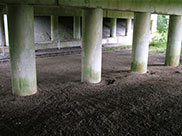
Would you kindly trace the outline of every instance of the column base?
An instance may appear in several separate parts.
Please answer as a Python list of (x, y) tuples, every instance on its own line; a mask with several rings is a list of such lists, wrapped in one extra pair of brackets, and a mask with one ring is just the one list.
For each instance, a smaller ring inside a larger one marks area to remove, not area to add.
[(131, 71), (134, 72), (139, 72), (137, 73), (143, 74), (147, 72), (147, 64), (146, 63), (138, 62), (132, 62), (131, 67)]
[(165, 65), (166, 66), (171, 66), (175, 67), (179, 66), (180, 62), (180, 56), (169, 56), (166, 58)]

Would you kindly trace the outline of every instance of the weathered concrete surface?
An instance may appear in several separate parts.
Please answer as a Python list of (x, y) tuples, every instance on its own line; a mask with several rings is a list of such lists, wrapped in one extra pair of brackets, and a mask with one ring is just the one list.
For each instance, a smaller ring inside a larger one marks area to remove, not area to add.
[(64, 0), (59, 0), (59, 5), (66, 6), (74, 6), (88, 8), (96, 8), (98, 7), (106, 9), (117, 10), (125, 11), (140, 12), (146, 12), (157, 13), (170, 14), (174, 14), (178, 15), (182, 14), (182, 4), (181, 0), (79, 0), (79, 3), (78, 0), (68, 0), (70, 1)]
[(6, 43), (5, 38), (5, 29), (4, 22), (4, 18), (3, 14), (0, 13), (0, 44), (1, 52), (3, 56), (5, 55), (5, 51), (4, 47)]
[(35, 43), (35, 49), (38, 50), (53, 49), (57, 49), (66, 48), (70, 47), (68, 48), (75, 47), (81, 47), (81, 43), (82, 45), (81, 41), (69, 41), (65, 42), (61, 42), (57, 43), (53, 42), (49, 42)]
[(0, 45), (2, 48), (5, 44), (5, 36), (4, 23), (4, 18), (2, 14), (0, 12)]
[(38, 5), (42, 5), (57, 6), (58, 5), (58, 1), (56, 0), (1, 0), (0, 3), (1, 4), (23, 4)]
[(50, 18), (52, 17), (48, 16), (43, 16), (39, 17), (35, 16), (34, 19), (34, 36), (35, 42), (44, 42), (51, 41), (51, 20)]
[(157, 32), (157, 25), (158, 15), (156, 14), (152, 14), (151, 17), (151, 33), (154, 34)]
[(58, 41), (59, 39), (59, 20), (58, 16), (51, 16), (51, 40), (54, 41)]
[(131, 35), (132, 31), (132, 19), (128, 19), (127, 18), (126, 23), (125, 36)]
[(80, 16), (74, 16), (73, 23), (73, 38), (76, 40), (80, 40), (81, 36), (81, 27), (80, 20)]
[(110, 21), (110, 37), (116, 37), (117, 33), (117, 18), (111, 18)]
[(165, 65), (168, 66), (178, 66), (180, 61), (181, 46), (182, 36), (182, 16), (178, 16), (172, 15), (170, 17), (169, 27), (168, 36), (167, 47), (166, 56)]
[(45, 5), (54, 6), (70, 6), (74, 7), (91, 8), (100, 8), (114, 10), (128, 11), (137, 12), (147, 12), (156, 13), (173, 14), (178, 15), (182, 14), (182, 4), (181, 0), (68, 0), (43, 0), (45, 1), (37, 0), (1, 0), (0, 3), (1, 4), (29, 4), (47, 6)]
[(37, 16), (48, 16), (52, 15), (61, 16), (82, 16), (82, 9), (80, 8), (68, 7), (64, 8), (66, 7), (52, 7), (46, 6), (48, 7), (44, 6), (35, 6), (34, 9), (34, 14)]
[[(82, 42), (80, 41), (67, 41), (65, 42), (57, 42), (59, 43), (51, 42), (43, 42), (35, 43), (35, 50), (39, 50), (52, 49), (60, 49), (65, 48), (80, 47), (82, 46)], [(122, 45), (124, 46), (128, 45), (132, 45), (132, 41), (131, 37), (121, 36), (113, 38), (106, 38), (102, 39), (102, 45), (104, 46), (109, 44), (119, 44), (120, 47)], [(5, 53), (9, 53), (9, 49), (7, 48), (3, 48), (5, 49)], [(2, 53), (2, 49), (0, 47), (0, 53)], [(117, 45), (115, 45), (117, 46), (119, 46)]]
[(9, 37), (8, 24), (7, 14), (4, 14), (4, 20), (5, 34), (5, 40), (6, 44), (5, 42), (6, 46), (9, 46)]
[(35, 56), (34, 35), (33, 18), (34, 20), (33, 11), (33, 6), (21, 5), (17, 6), (13, 5), (9, 5), (8, 8), (9, 13), (8, 17), (9, 23), (8, 21), (9, 31), (10, 48), (11, 70), (12, 84), (13, 94), (21, 96), (25, 96), (35, 94), (37, 91), (37, 86), (36, 69)]
[(82, 76), (81, 78), (82, 82), (97, 83), (99, 83), (101, 80), (101, 75), (102, 57), (102, 34), (103, 16), (103, 10), (101, 9), (85, 9), (83, 12), (83, 16), (82, 37)]
[(151, 14), (149, 13), (135, 13), (134, 24), (133, 42), (132, 53), (132, 59), (131, 70), (135, 72), (141, 73), (146, 73), (147, 71), (148, 60), (149, 46), (150, 32), (150, 28)]
[[(67, 8), (63, 7), (49, 7), (43, 6), (45, 7), (41, 6), (35, 6), (34, 11), (35, 15), (38, 16), (48, 16), (52, 15), (65, 16), (82, 16), (82, 8), (66, 7)], [(104, 10), (103, 13), (103, 17), (110, 18), (133, 18), (134, 16), (135, 15), (131, 12), (127, 12), (117, 11)]]

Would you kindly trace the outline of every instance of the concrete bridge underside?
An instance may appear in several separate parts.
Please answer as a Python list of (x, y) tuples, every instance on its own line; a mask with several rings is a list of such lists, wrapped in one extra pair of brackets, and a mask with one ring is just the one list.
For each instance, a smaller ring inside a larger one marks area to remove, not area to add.
[(0, 3), (1, 4), (25, 4), (32, 5), (37, 6), (35, 5), (44, 6), (68, 6), (72, 7), (91, 8), (99, 8), (113, 10), (127, 11), (134, 12), (142, 12), (159, 13), (164, 14), (181, 15), (182, 13), (182, 4), (181, 0), (78, 0), (80, 1), (76, 0), (43, 0), (45, 1), (37, 0), (1, 0)]
[[(24, 96), (35, 94), (37, 91), (37, 82), (35, 58), (34, 33), (34, 15), (41, 11), (35, 7), (45, 6), (50, 7), (55, 7), (58, 12), (63, 7), (78, 7), (82, 9), (82, 71), (81, 78), (82, 82), (97, 83), (101, 82), (102, 64), (102, 37), (103, 17), (109, 13), (103, 10), (121, 11), (128, 12), (134, 12), (134, 30), (133, 35), (132, 58), (131, 71), (137, 72), (142, 74), (147, 72), (150, 33), (151, 17), (151, 13), (156, 13), (169, 14), (170, 16), (169, 32), (167, 45), (166, 60), (165, 64), (168, 66), (178, 66), (179, 62), (181, 45), (182, 19), (182, 4), (181, 0), (68, 0), (30, 0), (1, 0), (0, 4), (7, 7), (8, 15), (8, 19), (10, 51), (12, 80), (13, 93), (17, 95)], [(53, 13), (56, 15), (51, 16), (51, 31), (54, 41), (57, 37), (58, 29), (58, 14)], [(115, 36), (114, 31), (115, 33), (116, 20), (113, 18), (112, 23), (113, 33), (110, 35)], [(80, 22), (79, 18), (75, 18), (75, 22), (79, 23)], [(46, 10), (41, 13), (46, 14)], [(75, 25), (79, 29), (80, 25)], [(77, 11), (79, 15), (80, 17), (80, 11)]]

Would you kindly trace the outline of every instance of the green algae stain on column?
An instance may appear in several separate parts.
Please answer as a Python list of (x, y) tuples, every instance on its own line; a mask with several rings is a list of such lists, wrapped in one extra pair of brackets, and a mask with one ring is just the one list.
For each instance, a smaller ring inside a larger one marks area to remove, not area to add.
[(171, 15), (170, 17), (169, 26), (168, 36), (167, 47), (165, 62), (166, 67), (167, 66), (171, 66), (175, 67), (179, 65), (180, 59), (181, 47), (182, 37), (181, 39), (182, 33), (182, 16)]
[(30, 81), (25, 78), (21, 78), (17, 79), (14, 78), (12, 81), (13, 87), (13, 94), (20, 96), (26, 96), (34, 94), (37, 92), (36, 81), (37, 80), (35, 80), (30, 83)]
[(10, 53), (11, 73), (12, 84), (12, 88), (13, 94), (20, 96), (27, 96), (35, 94), (37, 91), (37, 84), (36, 67), (35, 56), (34, 35), (34, 26), (33, 22), (34, 18), (33, 13), (33, 6), (27, 5), (8, 5), (8, 19), (9, 35), (10, 47), (9, 45)]
[(132, 58), (131, 71), (140, 73), (141, 74), (146, 73), (147, 71), (148, 60), (149, 48), (150, 29), (150, 27), (151, 13), (135, 13), (134, 26), (133, 40), (132, 53)]
[(147, 64), (145, 63), (136, 62), (132, 62), (131, 66), (131, 70), (134, 72), (138, 72), (138, 73), (142, 74), (147, 72)]
[(103, 15), (103, 10), (101, 9), (85, 9), (83, 12), (83, 20), (82, 18), (83, 23), (82, 32), (83, 36), (82, 41), (82, 74), (81, 81), (84, 82), (95, 83), (99, 83), (101, 80), (102, 54), (102, 33)]
[(179, 65), (180, 61), (180, 56), (167, 56), (165, 62), (166, 67), (167, 66), (171, 66), (176, 67)]
[(86, 75), (87, 79), (85, 79), (92, 83), (96, 83), (101, 81), (101, 77), (100, 79), (101, 75), (100, 73), (102, 72), (96, 72), (90, 67), (86, 69)]

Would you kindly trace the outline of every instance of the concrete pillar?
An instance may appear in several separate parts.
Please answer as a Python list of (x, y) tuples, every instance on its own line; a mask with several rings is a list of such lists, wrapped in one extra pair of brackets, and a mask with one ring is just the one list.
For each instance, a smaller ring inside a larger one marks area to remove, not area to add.
[(57, 16), (51, 16), (51, 40), (54, 42), (59, 40), (59, 17)]
[(101, 9), (85, 9), (83, 12), (83, 20), (82, 35), (83, 33), (82, 42), (82, 79), (81, 77), (82, 82), (97, 83), (99, 83), (101, 80), (101, 74), (102, 56), (102, 36), (103, 18), (103, 10)]
[(134, 18), (134, 29), (133, 38), (132, 55), (132, 59), (131, 70), (135, 72), (142, 73), (140, 74), (145, 73), (147, 72), (148, 58), (149, 47), (150, 31), (150, 26), (151, 14), (149, 13), (135, 13)]
[(180, 59), (181, 48), (182, 34), (182, 16), (172, 15), (170, 17), (169, 27), (168, 36), (167, 47), (165, 63), (166, 66), (174, 66), (174, 67), (179, 65)]
[(25, 5), (8, 5), (8, 21), (9, 37), (10, 47), (9, 45), (10, 51), (11, 72), (13, 94), (21, 96), (26, 96), (34, 94), (37, 92), (37, 88), (36, 67), (35, 56), (34, 35), (34, 14), (33, 6)]
[(80, 16), (74, 16), (73, 27), (73, 32), (74, 30), (73, 34), (73, 38), (76, 40), (80, 40), (81, 34), (80, 30), (81, 32), (80, 27)]
[(3, 47), (4, 47), (5, 43), (5, 34), (4, 23), (4, 19), (3, 15), (0, 14), (0, 46)]
[(132, 19), (127, 19), (126, 22), (125, 35), (126, 36), (131, 35), (132, 31), (131, 33), (132, 29)]
[(157, 22), (158, 18), (157, 20), (158, 15), (156, 14), (152, 14), (151, 17), (151, 33), (154, 34), (156, 33), (157, 29)]
[(5, 41), (6, 41), (5, 45), (8, 46), (9, 46), (9, 37), (8, 24), (8, 17), (7, 16), (9, 15), (5, 14), (4, 16), (4, 20), (5, 32)]
[(116, 37), (117, 35), (117, 18), (111, 18), (110, 21), (110, 37)]

